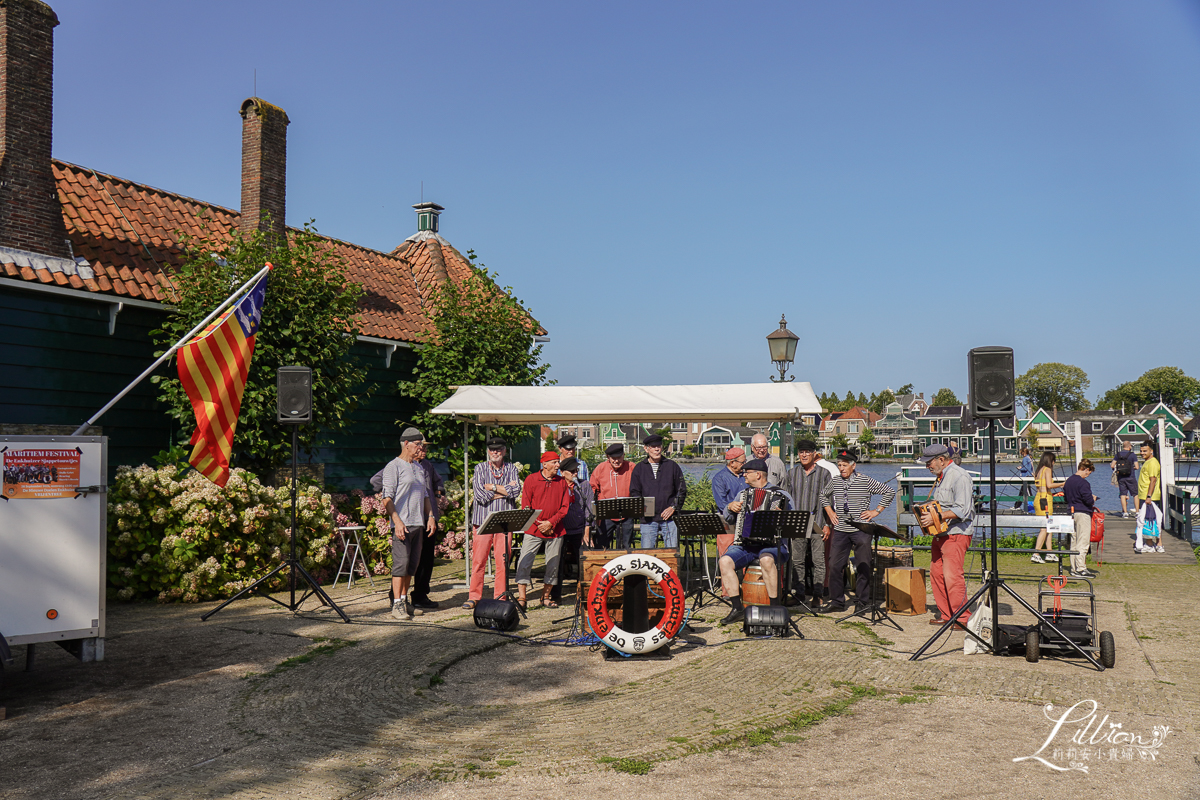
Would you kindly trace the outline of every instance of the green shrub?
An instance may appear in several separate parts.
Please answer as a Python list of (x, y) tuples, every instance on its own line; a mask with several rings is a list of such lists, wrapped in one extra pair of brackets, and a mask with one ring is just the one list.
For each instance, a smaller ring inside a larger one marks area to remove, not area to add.
[[(119, 466), (108, 496), (108, 582), (120, 599), (155, 598), (162, 602), (198, 602), (232, 595), (275, 567), (290, 542), (290, 486), (264, 487), (252, 473), (234, 468), (224, 490), (194, 471), (183, 476), (176, 466), (142, 467)], [(336, 532), (331, 497), (312, 485), (300, 488), (297, 510), (299, 533), (297, 553), (300, 562), (319, 580), (330, 577), (336, 561)], [(283, 572), (270, 588), (281, 588), (287, 579)]]

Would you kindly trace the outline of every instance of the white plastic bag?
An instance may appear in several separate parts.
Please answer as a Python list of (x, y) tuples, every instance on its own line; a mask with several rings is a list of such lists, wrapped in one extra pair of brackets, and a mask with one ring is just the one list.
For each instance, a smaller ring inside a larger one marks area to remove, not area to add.
[[(967, 624), (968, 629), (973, 632), (989, 645), (993, 645), (992, 626), (992, 611), (990, 606), (985, 603), (977, 608), (970, 618)], [(969, 634), (964, 634), (963, 653), (967, 655), (989, 652), (987, 648), (982, 645), (973, 637)]]

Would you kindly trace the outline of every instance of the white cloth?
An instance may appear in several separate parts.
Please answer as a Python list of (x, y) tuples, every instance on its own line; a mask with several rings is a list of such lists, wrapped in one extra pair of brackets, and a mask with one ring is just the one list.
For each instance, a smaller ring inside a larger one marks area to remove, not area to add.
[[(1143, 548), (1143, 539), (1146, 538), (1158, 539), (1161, 531), (1162, 517), (1162, 513), (1156, 504), (1147, 501), (1142, 503), (1137, 513), (1135, 525), (1136, 537), (1135, 544), (1135, 548), (1139, 549)], [(1144, 536), (1144, 531), (1146, 524), (1146, 516), (1150, 507), (1153, 507), (1155, 512), (1153, 519), (1157, 524), (1154, 528), (1154, 532), (1148, 536)]]
[(840, 476), (840, 473), (835, 464), (823, 458), (817, 461), (817, 465), (825, 469), (834, 477)]

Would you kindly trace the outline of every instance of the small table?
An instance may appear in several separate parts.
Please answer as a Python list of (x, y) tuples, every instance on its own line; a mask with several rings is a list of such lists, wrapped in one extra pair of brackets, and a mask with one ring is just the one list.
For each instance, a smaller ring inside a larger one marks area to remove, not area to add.
[(333, 585), (335, 589), (337, 584), (343, 575), (347, 576), (347, 588), (352, 587), (355, 579), (354, 573), (356, 562), (362, 565), (370, 583), (371, 591), (375, 590), (373, 577), (363, 555), (358, 532), (366, 529), (364, 525), (338, 527), (337, 529), (342, 535), (344, 546), (343, 556)]

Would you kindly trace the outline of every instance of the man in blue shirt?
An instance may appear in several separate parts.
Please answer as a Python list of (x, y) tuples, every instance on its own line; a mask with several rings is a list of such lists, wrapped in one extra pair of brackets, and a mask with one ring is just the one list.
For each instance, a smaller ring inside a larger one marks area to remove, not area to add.
[(1121, 450), (1114, 457), (1110, 465), (1117, 478), (1117, 483), (1122, 509), (1122, 517), (1129, 517), (1136, 515), (1128, 510), (1128, 500), (1130, 496), (1137, 497), (1137, 478), (1133, 475), (1138, 465), (1138, 456), (1132, 452), (1132, 445), (1131, 441), (1125, 441)]
[[(1022, 457), (1019, 475), (1023, 478), (1028, 478), (1033, 476), (1033, 465), (1028, 447), (1022, 447), (1020, 450)], [(1025, 498), (1029, 496), (1029, 488), (1027, 483), (1023, 480), (1020, 488), (1019, 495), (1020, 500), (1013, 507), (1021, 510), (1026, 504)]]
[[(743, 467), (746, 462), (745, 453), (741, 447), (733, 447), (726, 452), (725, 457), (726, 467), (713, 476), (711, 484), (714, 499), (719, 514), (724, 515), (727, 507), (748, 485), (743, 474)], [(734, 535), (731, 528), (727, 522), (725, 535), (717, 535), (718, 558), (723, 555), (733, 541)]]

